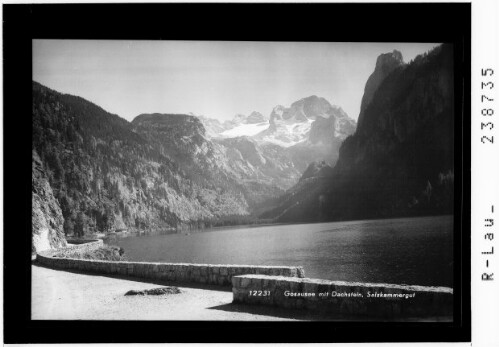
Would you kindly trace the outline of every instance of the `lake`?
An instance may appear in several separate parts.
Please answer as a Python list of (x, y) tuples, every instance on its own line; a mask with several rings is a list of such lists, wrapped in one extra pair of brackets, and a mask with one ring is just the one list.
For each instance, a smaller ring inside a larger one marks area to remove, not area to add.
[(122, 246), (125, 250), (125, 254), (130, 261), (206, 263), (215, 264), (274, 265), (294, 265), (303, 266), (306, 277), (334, 280), (382, 283), (429, 285), (453, 287), (453, 216), (439, 216), (432, 217), (355, 221), (307, 224), (275, 225), (210, 229), (189, 234), (158, 234), (110, 238), (107, 243)]

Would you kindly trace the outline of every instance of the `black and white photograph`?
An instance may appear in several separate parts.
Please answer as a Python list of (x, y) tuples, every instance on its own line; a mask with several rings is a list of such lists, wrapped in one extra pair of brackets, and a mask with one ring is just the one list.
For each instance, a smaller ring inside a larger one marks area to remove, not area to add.
[[(263, 26), (252, 35), (244, 35), (232, 25), (237, 8), (225, 5), (231, 15), (212, 9), (201, 22), (182, 20), (191, 9), (207, 9), (208, 4), (189, 6), (161, 4), (143, 13), (164, 14), (166, 30), (135, 35), (132, 26), (120, 33), (120, 16), (144, 7), (107, 6), (67, 6), (47, 30), (42, 24), (51, 20), (43, 5), (32, 6), (31, 40), (24, 45), (31, 51), (31, 79), (23, 90), (29, 103), (18, 116), (25, 122), (22, 156), (32, 156), (23, 171), (32, 182), (25, 185), (26, 233), (27, 291), (25, 317), (37, 332), (52, 326), (105, 330), (125, 336), (136, 326), (170, 327), (164, 341), (156, 341), (144, 332), (148, 342), (176, 341), (175, 333), (185, 335), (188, 324), (233, 324), (237, 327), (277, 327), (281, 324), (319, 324), (324, 337), (329, 329), (366, 327), (365, 339), (373, 338), (369, 329), (415, 328), (405, 339), (424, 341), (417, 329), (432, 329), (442, 335), (438, 341), (465, 341), (469, 327), (469, 150), (469, 49), (465, 26), (452, 37), (450, 29), (432, 30), (433, 21), (446, 7), (441, 4), (428, 19), (428, 35), (416, 35), (400, 25), (406, 12), (418, 7), (398, 5), (394, 14), (372, 5), (318, 7), (287, 4), (293, 15), (284, 21), (292, 28), (284, 38), (278, 35), (284, 24), (279, 6), (245, 4), (244, 26)], [(378, 14), (384, 36), (363, 27), (357, 34), (317, 34), (329, 25), (309, 26), (325, 17), (324, 8), (340, 18), (342, 13)], [(96, 13), (96, 26), (63, 32), (74, 13)], [(185, 35), (181, 24), (207, 30), (207, 35)], [(392, 16), (399, 25), (397, 35), (384, 39), (392, 26), (383, 19)], [(110, 10), (117, 14), (104, 33), (97, 30)], [(340, 334), (342, 342), (362, 340), (362, 328), (357, 336)], [(465, 17), (469, 8), (456, 6), (456, 19)], [(215, 23), (233, 35), (213, 35)], [(374, 338), (379, 341), (401, 339), (400, 334)], [(266, 21), (248, 21), (258, 11)], [(112, 323), (128, 327), (109, 330)], [(47, 342), (72, 342), (48, 338)], [(299, 30), (301, 10), (305, 19)]]
[[(440, 43), (367, 43), (87, 41), (33, 40), (33, 253), (37, 260), (32, 273), (32, 319), (107, 319), (212, 320), (352, 319), (452, 321), (454, 149), (453, 46)], [(79, 270), (78, 274), (58, 269)]]

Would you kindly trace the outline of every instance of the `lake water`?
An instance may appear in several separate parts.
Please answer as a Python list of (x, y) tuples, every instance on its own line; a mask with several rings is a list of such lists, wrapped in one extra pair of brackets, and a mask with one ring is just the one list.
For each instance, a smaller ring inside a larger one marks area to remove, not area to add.
[(296, 265), (303, 266), (306, 277), (346, 281), (447, 286), (452, 288), (453, 274), (453, 216), (432, 217), (357, 221), (308, 224), (281, 225), (211, 229), (191, 234), (144, 235), (110, 239), (108, 243), (119, 245), (125, 249), (125, 254), (130, 261), (208, 263), (215, 264), (280, 265)]

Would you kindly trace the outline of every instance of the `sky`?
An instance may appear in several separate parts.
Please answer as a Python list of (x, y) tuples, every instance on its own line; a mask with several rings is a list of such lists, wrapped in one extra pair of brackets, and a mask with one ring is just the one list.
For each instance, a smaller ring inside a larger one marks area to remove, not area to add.
[(333, 104), (342, 107), (351, 118), (357, 120), (366, 81), (374, 69), (376, 60), (380, 54), (399, 50), (406, 62), (438, 45), (437, 43), (329, 43), (297, 42), (239, 42), (217, 41), (130, 41), (82, 40), (33, 40), (33, 80), (59, 92), (80, 96), (130, 121), (141, 113), (177, 113), (202, 115), (222, 121), (231, 119), (237, 114), (249, 114), (254, 110), (268, 116), (276, 105), (290, 106), (294, 101), (313, 95), (323, 97)]

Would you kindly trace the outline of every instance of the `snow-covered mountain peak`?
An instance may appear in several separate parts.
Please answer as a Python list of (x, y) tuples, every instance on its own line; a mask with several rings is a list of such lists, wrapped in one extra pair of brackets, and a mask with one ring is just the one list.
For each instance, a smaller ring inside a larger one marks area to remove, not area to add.
[(207, 130), (207, 134), (211, 137), (228, 138), (247, 136), (259, 142), (266, 143), (271, 143), (285, 148), (308, 142), (315, 144), (320, 143), (331, 143), (335, 137), (341, 140), (352, 133), (356, 123), (338, 106), (332, 105), (327, 99), (314, 95), (295, 101), (288, 107), (281, 105), (275, 106), (268, 117), (263, 116), (260, 112), (254, 111), (248, 116), (237, 114), (232, 120), (222, 123), (204, 118), (200, 118)]
[(267, 122), (261, 122), (259, 123), (245, 124), (241, 124), (230, 129), (224, 131), (219, 134), (219, 138), (220, 137), (232, 138), (242, 136), (254, 136), (263, 131), (268, 129), (269, 123)]
[(286, 108), (285, 107), (281, 105), (278, 105), (274, 107), (269, 118), (271, 119), (274, 118), (282, 119), (282, 116)]
[(246, 118), (245, 123), (248, 124), (252, 124), (266, 122), (268, 121), (268, 118), (267, 118), (259, 112), (255, 111), (254, 111)]

